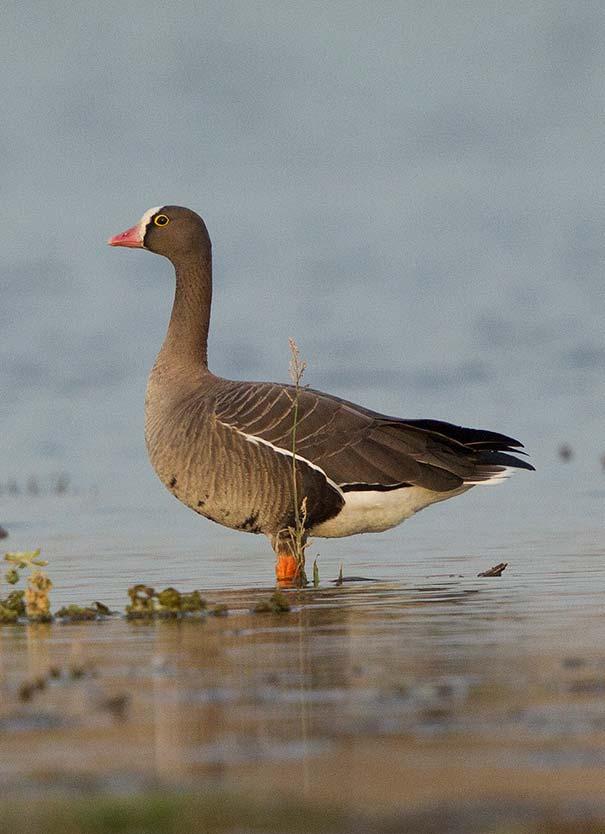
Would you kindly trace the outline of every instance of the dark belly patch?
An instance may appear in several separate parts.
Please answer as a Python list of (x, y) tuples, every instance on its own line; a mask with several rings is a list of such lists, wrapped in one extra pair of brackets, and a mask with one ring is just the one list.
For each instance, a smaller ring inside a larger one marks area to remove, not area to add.
[(258, 533), (262, 532), (261, 527), (257, 524), (258, 518), (258, 513), (253, 512), (241, 522), (241, 523), (237, 525), (237, 529), (253, 533)]

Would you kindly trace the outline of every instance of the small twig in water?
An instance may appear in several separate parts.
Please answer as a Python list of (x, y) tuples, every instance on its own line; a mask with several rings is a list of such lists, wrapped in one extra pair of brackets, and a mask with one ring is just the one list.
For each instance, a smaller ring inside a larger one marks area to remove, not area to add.
[(292, 412), (293, 416), (291, 433), (292, 469), (292, 486), (294, 517), (294, 527), (288, 528), (292, 552), (297, 564), (297, 578), (300, 585), (307, 585), (307, 580), (305, 569), (305, 551), (309, 544), (306, 538), (307, 508), (307, 499), (305, 495), (299, 504), (297, 473), (297, 430), (300, 392), (302, 380), (307, 363), (301, 359), (299, 350), (295, 340), (290, 337), (289, 342), (291, 357), (289, 367), (290, 376), (294, 385), (293, 407)]
[(504, 571), (507, 567), (508, 563), (502, 563), (498, 564), (491, 568), (485, 571), (478, 574), (478, 577), (497, 577), (501, 576)]

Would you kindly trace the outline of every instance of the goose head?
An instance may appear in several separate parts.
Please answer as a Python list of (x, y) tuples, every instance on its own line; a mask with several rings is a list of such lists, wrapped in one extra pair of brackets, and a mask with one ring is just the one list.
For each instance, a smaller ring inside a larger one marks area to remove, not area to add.
[(108, 245), (145, 249), (173, 260), (195, 252), (209, 252), (211, 243), (205, 224), (200, 216), (188, 208), (169, 205), (148, 209), (137, 224), (108, 239)]

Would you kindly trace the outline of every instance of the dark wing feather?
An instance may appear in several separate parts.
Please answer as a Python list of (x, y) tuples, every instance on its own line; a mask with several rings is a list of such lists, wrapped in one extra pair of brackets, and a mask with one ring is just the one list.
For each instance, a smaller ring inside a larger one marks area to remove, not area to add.
[[(453, 491), (467, 481), (475, 482), (488, 479), (509, 466), (532, 469), (530, 465), (508, 453), (523, 445), (518, 441), (498, 433), (461, 427), (435, 420), (405, 420), (386, 416), (313, 389), (301, 388), (299, 392), (296, 443), (297, 454), (319, 467), (337, 484), (379, 484), (385, 486), (407, 483), (438, 491)], [(225, 380), (216, 393), (215, 412), (218, 419), (247, 434), (257, 436), (283, 449), (291, 450), (295, 390), (293, 386), (270, 383), (233, 382)]]

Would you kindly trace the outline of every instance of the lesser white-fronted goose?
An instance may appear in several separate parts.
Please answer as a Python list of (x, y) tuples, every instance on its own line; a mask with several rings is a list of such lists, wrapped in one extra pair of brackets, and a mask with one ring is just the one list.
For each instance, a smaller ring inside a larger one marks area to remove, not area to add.
[(296, 492), (292, 475), (293, 386), (278, 383), (233, 381), (216, 376), (207, 369), (207, 346), (212, 290), (211, 242), (204, 221), (191, 210), (176, 205), (149, 209), (135, 226), (109, 239), (109, 245), (146, 249), (169, 258), (176, 271), (176, 292), (167, 334), (148, 381), (145, 409), (146, 442), (151, 462), (162, 482), (178, 499), (199, 514), (235, 530), (267, 534), (277, 555), (277, 578), (290, 579), (296, 570), (289, 536), (284, 533), (295, 524), (294, 498), (306, 497), (307, 531), (311, 536), (334, 537), (385, 530), (397, 525), (424, 507), (465, 492), (474, 485), (501, 478), (508, 467), (534, 469), (530, 464), (511, 454), (523, 444), (505, 435), (432, 420), (407, 420), (383, 415), (329, 394), (302, 387), (299, 392), (296, 437)]

